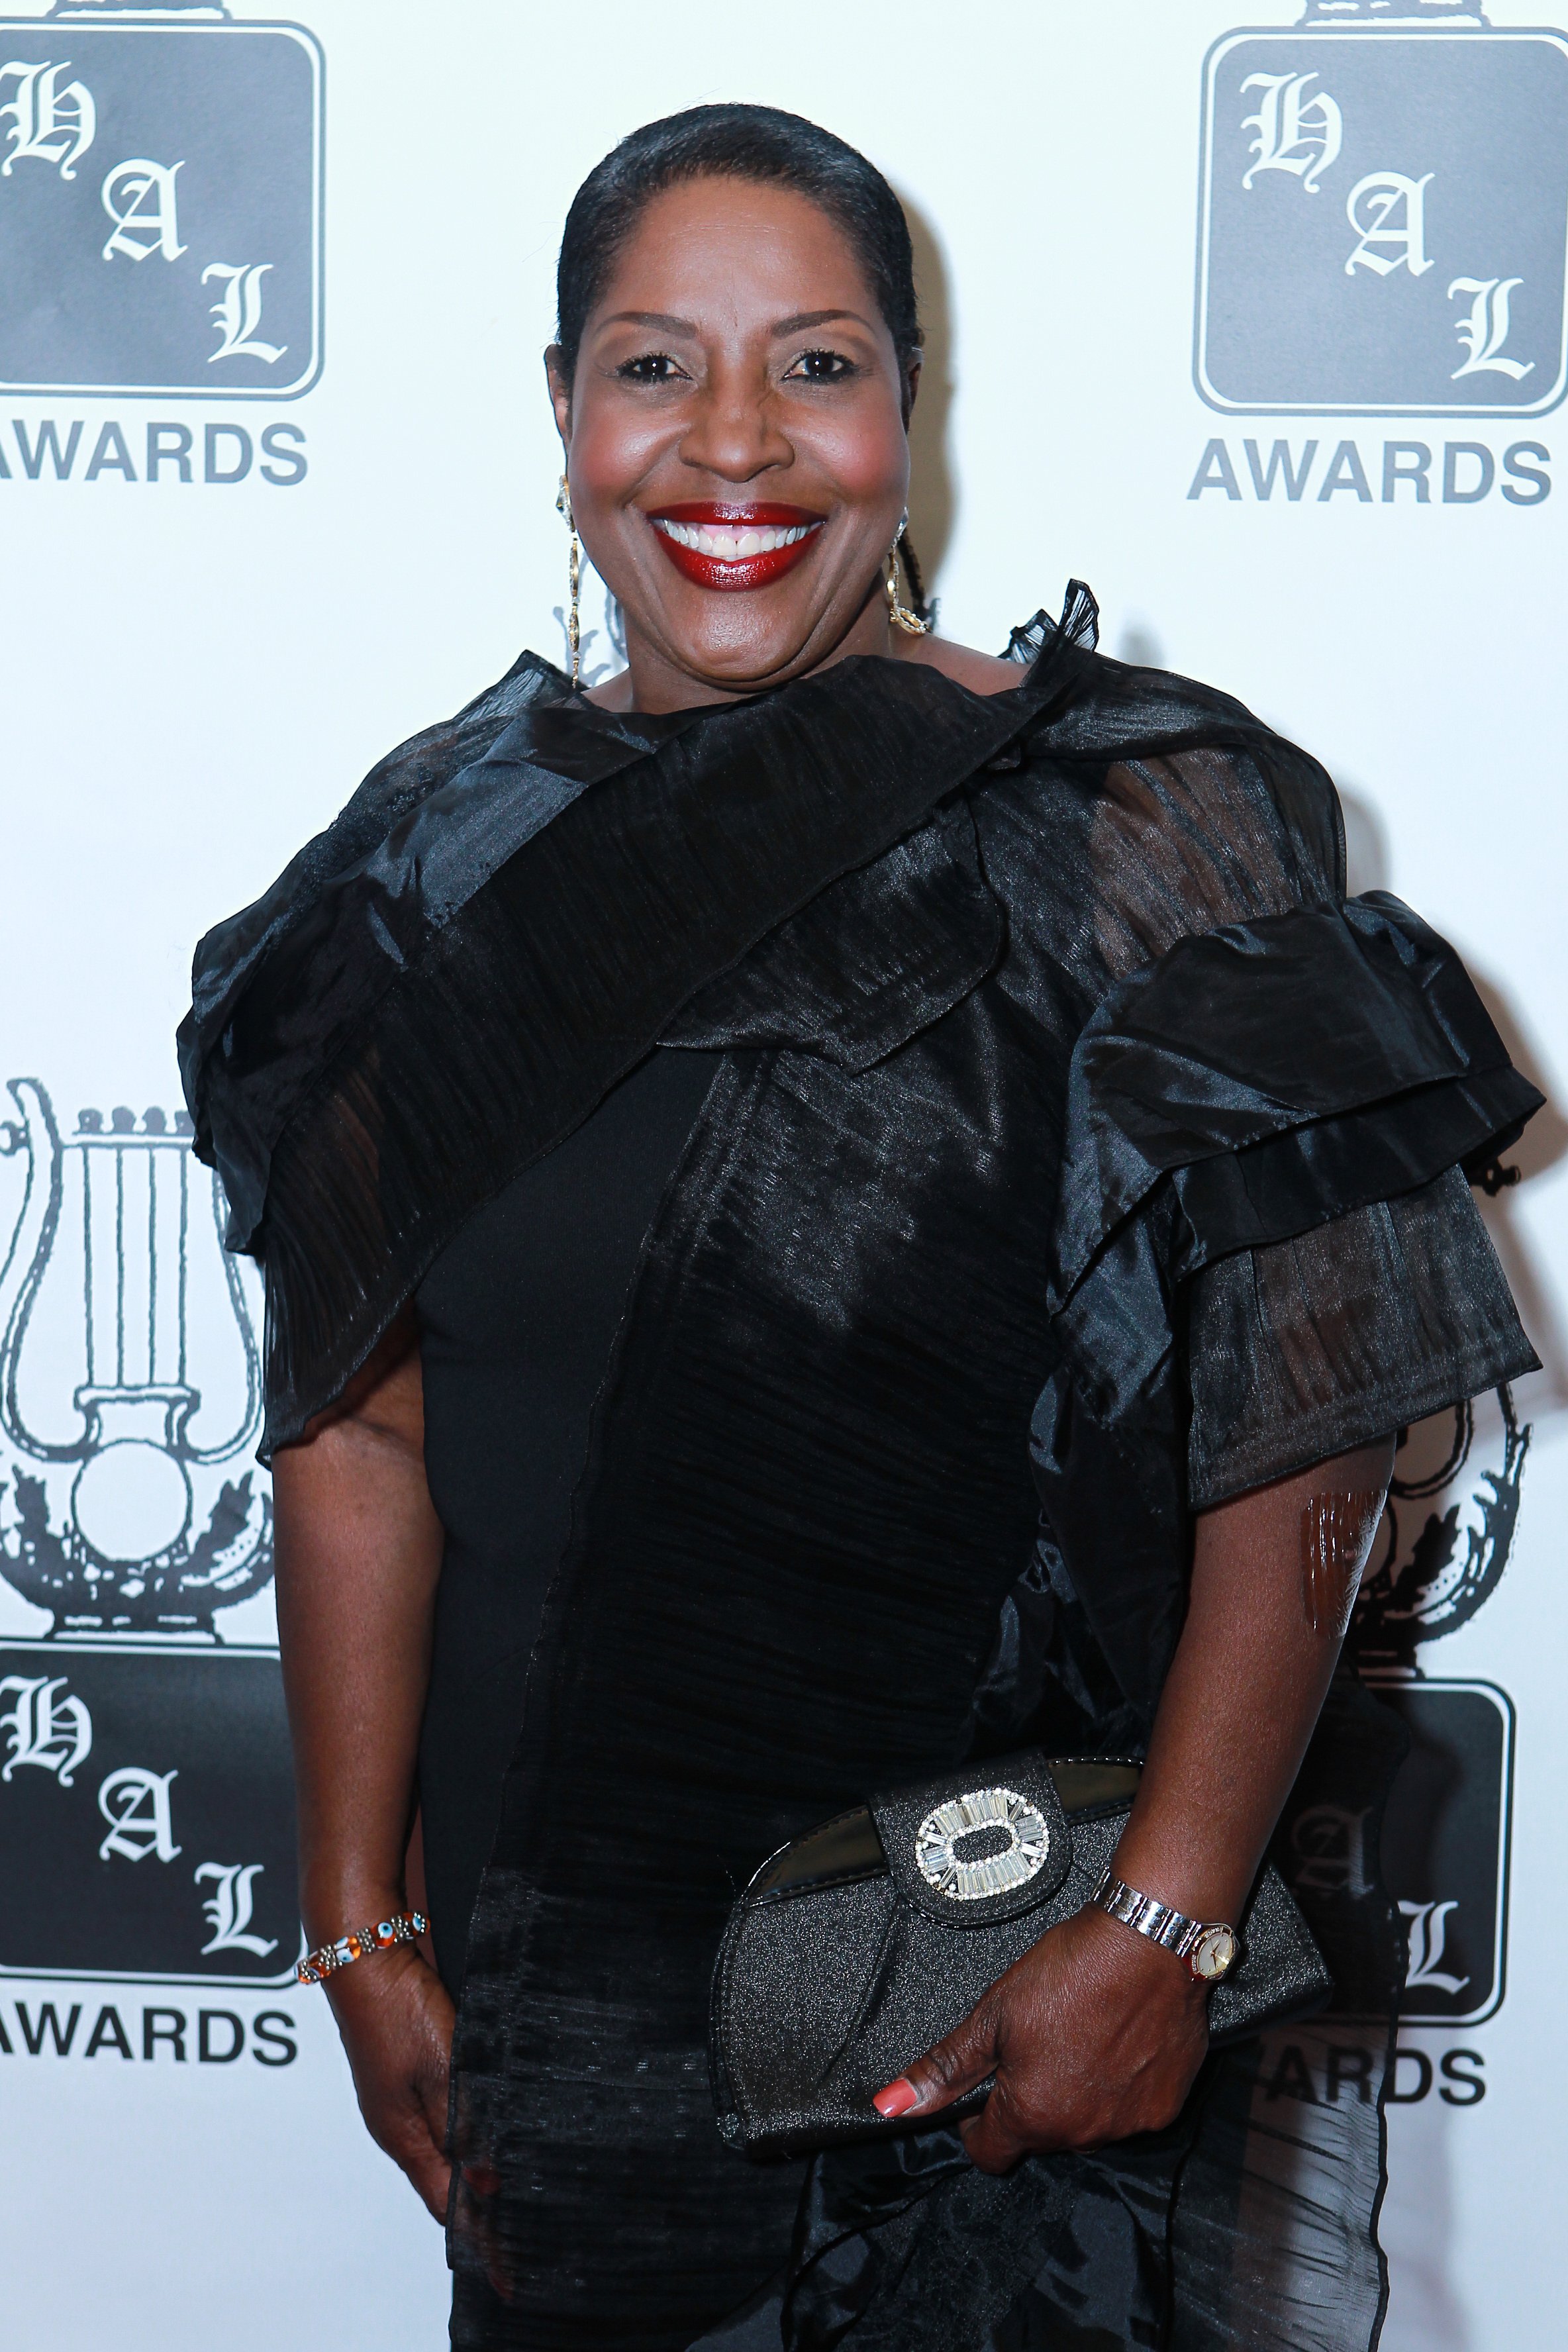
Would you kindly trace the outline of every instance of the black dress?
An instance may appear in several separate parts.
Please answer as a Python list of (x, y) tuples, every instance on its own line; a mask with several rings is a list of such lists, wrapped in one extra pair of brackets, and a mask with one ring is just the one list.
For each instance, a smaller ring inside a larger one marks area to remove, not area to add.
[(520, 1731), (527, 1665), (538, 1637), (547, 1588), (567, 1543), (573, 1496), (585, 1459), (590, 1412), (604, 1379), (647, 1230), (677, 1164), (714, 1072), (716, 1055), (658, 1051), (620, 1084), (583, 1127), (477, 1211), (435, 1263), (416, 1294), (423, 1366), (426, 1472), (446, 1537), (419, 1776), (427, 1894), (438, 1965), (455, 2000), (460, 1991), (470, 1917), (491, 1845), (502, 1780)]
[[(421, 1769), (444, 1969), (495, 1817), (467, 1940), (454, 2058), (454, 2341), (461, 2346), (1013, 2352), (1026, 2346), (1365, 2347), (1379, 2319), (1380, 2105), (1315, 2110), (1300, 2173), (1251, 2095), (1255, 2050), (1212, 2057), (1172, 2130), (1089, 2156), (1038, 2158), (992, 2181), (939, 2129), (792, 2167), (749, 2167), (718, 2141), (704, 2062), (707, 1978), (731, 1893), (778, 1843), (878, 1788), (1028, 1741), (1058, 1753), (1122, 1752), (1145, 1738), (1183, 1617), (1193, 1510), (1405, 1423), (1534, 1364), (1465, 1184), (1535, 1108), (1451, 950), (1395, 899), (1346, 899), (1337, 804), (1322, 771), (1222, 695), (1099, 658), (1084, 595), (1016, 637), (1019, 688), (984, 699), (909, 664), (858, 661), (741, 707), (652, 720), (584, 707), (531, 656), (456, 721), (395, 753), (265, 899), (204, 945), (183, 1049), (196, 1127), (268, 1278), (270, 1442), (296, 1435), (416, 1292), (424, 1332), (433, 1488), (451, 1535)], [(1350, 1682), (1332, 1699), (1295, 1800), (1372, 1809), (1391, 1765), (1386, 1715)], [(1348, 2012), (1392, 2017), (1396, 1948), (1386, 1898), (1357, 1885), (1311, 1913)]]

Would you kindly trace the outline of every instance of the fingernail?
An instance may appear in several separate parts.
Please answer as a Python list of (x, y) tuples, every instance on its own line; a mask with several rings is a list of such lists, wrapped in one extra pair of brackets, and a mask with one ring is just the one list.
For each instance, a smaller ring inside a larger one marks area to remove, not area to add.
[(875, 2095), (872, 2104), (881, 2116), (888, 2120), (903, 2115), (920, 2104), (920, 2094), (915, 2085), (905, 2077), (900, 2077)]

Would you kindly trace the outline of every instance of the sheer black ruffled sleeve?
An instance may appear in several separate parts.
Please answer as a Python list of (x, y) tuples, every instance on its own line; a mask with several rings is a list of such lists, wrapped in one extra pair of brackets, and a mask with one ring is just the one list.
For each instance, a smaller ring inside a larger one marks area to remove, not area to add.
[(1369, 1204), (1289, 1239), (1225, 1257), (1196, 1274), (1187, 1289), (1186, 1360), (1191, 1408), (1188, 1442), (1188, 1502), (1196, 1510), (1398, 1429), (1538, 1367), (1497, 1257), (1460, 1170), (1456, 1167), (1410, 1193)]
[(1384, 894), (1303, 904), (1186, 932), (1110, 986), (1085, 1020), (1072, 1054), (1051, 1282), (1058, 1363), (1036, 1408), (1031, 1446), (1040, 1500), (1100, 1649), (1132, 1707), (1150, 1722), (1185, 1610), (1177, 1537), (1190, 1511), (1396, 1427), (1534, 1365), (1458, 1171), (1485, 1166), (1510, 1142), (1542, 1098), (1516, 1069), (1456, 952), (1402, 903)]
[(1073, 1055), (1057, 1253), (1060, 1296), (1068, 1299), (1088, 1277), (1116, 1229), (1164, 1186), (1178, 1208), (1163, 1255), (1177, 1279), (1235, 1250), (1288, 1238), (1371, 1202), (1416, 1190), (1452, 1166), (1482, 1164), (1516, 1136), (1542, 1098), (1513, 1066), (1457, 953), (1400, 900), (1380, 891), (1325, 907), (1305, 907), (1186, 937), (1112, 989), (1088, 1019)]

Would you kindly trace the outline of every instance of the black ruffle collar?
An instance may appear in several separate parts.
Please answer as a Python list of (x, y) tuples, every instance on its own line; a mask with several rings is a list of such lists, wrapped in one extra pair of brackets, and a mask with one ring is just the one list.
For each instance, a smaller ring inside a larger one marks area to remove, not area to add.
[[(200, 1156), (219, 1168), (231, 1205), (230, 1246), (257, 1249), (275, 1147), (331, 1065), (363, 1037), (385, 992), (409, 982), (467, 907), (586, 795), (601, 803), (600, 824), (635, 832), (645, 862), (686, 856), (694, 825), (711, 824), (739, 864), (713, 887), (746, 899), (743, 940), (721, 923), (730, 953), (717, 967), (695, 937), (688, 985), (668, 988), (647, 1042), (731, 962), (847, 872), (878, 857), (925, 820), (938, 803), (1081, 687), (1098, 629), (1093, 596), (1074, 582), (1057, 624), (1039, 615), (1012, 639), (1022, 666), (1018, 688), (981, 697), (927, 667), (862, 657), (739, 703), (668, 714), (610, 712), (571, 692), (562, 672), (531, 654), (447, 727), (426, 731), (377, 765), (333, 825), (305, 848), (258, 901), (205, 936), (194, 960), (192, 1008), (179, 1032), (180, 1065)], [(635, 934), (639, 910), (605, 905), (599, 919)]]

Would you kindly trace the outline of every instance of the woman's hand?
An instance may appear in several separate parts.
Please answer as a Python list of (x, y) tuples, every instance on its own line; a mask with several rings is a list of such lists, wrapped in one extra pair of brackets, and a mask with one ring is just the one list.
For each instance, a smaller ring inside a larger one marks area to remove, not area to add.
[[(1392, 1438), (1343, 1454), (1223, 1504), (1198, 1519), (1188, 1614), (1155, 1718), (1147, 1762), (1112, 1866), (1119, 1878), (1195, 1919), (1237, 1922), (1321, 1706), (1382, 1508), (1394, 1454)], [(885, 2116), (936, 2113), (996, 2072), (996, 2085), (981, 2115), (959, 2126), (979, 2168), (1000, 2174), (1030, 2151), (1091, 2147), (1170, 2125), (1178, 2115), (1208, 2046), (1205, 1990), (1177, 1958), (1091, 1906), (1050, 1931), (984, 1995), (968, 2020), (876, 2097)]]
[(1094, 2147), (1169, 2125), (1179, 2113), (1207, 2049), (1205, 1995), (1182, 1961), (1091, 1906), (1050, 1930), (990, 1989), (965, 2021), (908, 2070), (876, 2103), (886, 2115), (935, 2114), (994, 2073), (996, 2083), (982, 2113), (958, 2126), (973, 2164), (987, 2173), (1004, 2174), (1029, 2152)]
[(349, 2061), (362, 2113), (372, 2137), (402, 2169), (437, 2221), (446, 2223), (451, 2168), (446, 2154), (449, 2059), (455, 2020), (453, 2004), (439, 1977), (415, 1950), (400, 1947), (335, 1972), (327, 1980), (328, 1992)]
[[(279, 1639), (293, 1748), (299, 1822), (302, 1922), (310, 1946), (335, 1939), (356, 1921), (384, 1919), (405, 1910), (405, 1871), (416, 1801), (416, 1771), (444, 1541), (424, 1470), (422, 1374), (416, 1325), (406, 1316), (393, 1327), (341, 1400), (294, 1444), (279, 1450), (273, 1466)], [(335, 1971), (325, 1980), (367, 2126), (439, 2221), (446, 2220), (449, 2168), (444, 2153), (453, 2007), (437, 1974), (406, 1946)]]

